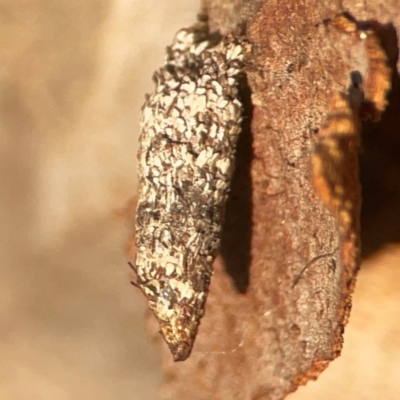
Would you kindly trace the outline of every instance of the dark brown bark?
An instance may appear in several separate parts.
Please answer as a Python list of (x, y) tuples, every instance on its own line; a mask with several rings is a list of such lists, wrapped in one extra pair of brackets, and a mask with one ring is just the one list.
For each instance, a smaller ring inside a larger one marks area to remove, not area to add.
[[(346, 8), (357, 21), (375, 20), (382, 24), (392, 23), (379, 31), (382, 48), (394, 70), (397, 54), (395, 27), (400, 27), (400, 19), (396, 12), (400, 6), (396, 1), (339, 4), (317, 1), (254, 2), (205, 0), (203, 9), (209, 14), (211, 26), (225, 33), (242, 32), (252, 44), (246, 70), (248, 88), (243, 90), (243, 100), (247, 108), (237, 154), (237, 164), (227, 211), (221, 256), (216, 263), (206, 310), (191, 357), (183, 363), (174, 364), (166, 346), (162, 343), (165, 375), (162, 391), (166, 399), (272, 399), (281, 399), (300, 385), (316, 378), (341, 351), (343, 330), (348, 320), (356, 274), (360, 260), (360, 191), (357, 156), (359, 136), (358, 110), (350, 117), (354, 130), (349, 142), (341, 147), (343, 162), (339, 165), (325, 162), (320, 170), (311, 167), (315, 143), (320, 142), (329, 130), (329, 116), (336, 114), (331, 101), (342, 92), (346, 98), (351, 81), (350, 74), (355, 71), (363, 77), (371, 77), (365, 45), (352, 35), (342, 32), (329, 22)], [(329, 190), (322, 187), (332, 177), (336, 177), (344, 192), (338, 204)], [(397, 81), (394, 81), (391, 102), (398, 106)], [(378, 89), (367, 78), (366, 85), (373, 85), (373, 98)], [(345, 202), (348, 206), (344, 215), (341, 206)], [(397, 119), (392, 116), (392, 127)], [(151, 322), (154, 332), (158, 328)]]

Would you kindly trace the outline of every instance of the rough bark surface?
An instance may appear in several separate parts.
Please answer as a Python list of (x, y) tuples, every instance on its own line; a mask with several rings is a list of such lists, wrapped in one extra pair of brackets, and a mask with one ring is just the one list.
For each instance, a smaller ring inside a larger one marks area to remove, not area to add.
[[(346, 92), (351, 83), (350, 74), (355, 71), (363, 77), (370, 72), (366, 53), (361, 42), (335, 28), (328, 21), (345, 9), (358, 21), (376, 20), (385, 26), (382, 43), (391, 65), (395, 69), (397, 43), (395, 28), (400, 26), (400, 19), (395, 13), (397, 2), (353, 3), (339, 5), (329, 2), (291, 1), (274, 3), (257, 1), (250, 7), (241, 1), (204, 1), (204, 9), (209, 13), (211, 25), (222, 32), (241, 31), (253, 44), (246, 70), (249, 90), (243, 92), (243, 101), (247, 111), (238, 145), (236, 172), (228, 205), (220, 258), (216, 262), (206, 309), (191, 357), (183, 363), (174, 364), (167, 348), (163, 346), (165, 376), (162, 392), (165, 399), (281, 399), (310, 379), (315, 379), (341, 351), (343, 329), (347, 322), (351, 305), (351, 297), (360, 260), (360, 211), (361, 195), (354, 146), (343, 149), (342, 173), (346, 198), (352, 205), (345, 222), (337, 209), (327, 206), (312, 181), (311, 160), (318, 134), (329, 115), (333, 95)], [(150, 321), (151, 329), (156, 330), (156, 324)]]

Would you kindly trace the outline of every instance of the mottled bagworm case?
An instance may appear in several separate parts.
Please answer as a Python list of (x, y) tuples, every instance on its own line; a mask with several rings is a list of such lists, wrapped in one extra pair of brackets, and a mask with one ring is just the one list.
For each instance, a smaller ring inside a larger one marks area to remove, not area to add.
[(139, 192), (136, 221), (136, 236), (137, 252), (135, 266), (138, 286), (147, 298), (149, 306), (159, 322), (161, 333), (168, 345), (175, 361), (184, 360), (190, 355), (204, 309), (210, 281), (213, 271), (212, 265), (219, 247), (225, 207), (234, 166), (235, 148), (241, 125), (242, 106), (238, 96), (238, 81), (242, 65), (243, 50), (238, 40), (228, 36), (217, 44), (214, 36), (210, 35), (207, 22), (201, 21), (192, 28), (179, 30), (172, 44), (167, 50), (166, 63), (154, 74), (155, 90), (147, 99), (143, 108), (143, 118), (139, 152)]

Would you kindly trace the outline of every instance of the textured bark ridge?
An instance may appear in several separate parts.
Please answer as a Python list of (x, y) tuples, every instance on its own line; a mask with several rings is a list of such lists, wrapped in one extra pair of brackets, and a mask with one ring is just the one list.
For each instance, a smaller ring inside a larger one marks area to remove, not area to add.
[[(241, 134), (238, 140), (235, 171), (227, 206), (220, 256), (215, 263), (206, 309), (191, 356), (182, 364), (173, 364), (167, 346), (162, 344), (165, 374), (162, 392), (165, 399), (216, 399), (279, 400), (310, 379), (315, 379), (341, 351), (343, 331), (349, 316), (351, 297), (360, 260), (360, 193), (358, 157), (362, 119), (378, 120), (387, 105), (386, 97), (391, 87), (391, 70), (395, 67), (388, 47), (393, 46), (393, 26), (388, 25), (396, 3), (366, 8), (356, 2), (349, 6), (350, 14), (346, 14), (331, 2), (309, 1), (261, 2), (223, 1), (205, 0), (203, 11), (208, 12), (212, 28), (224, 34), (243, 34), (251, 44), (245, 55), (245, 69), (248, 86), (241, 94), (244, 111)], [(153, 318), (149, 326), (156, 332), (158, 328)]]

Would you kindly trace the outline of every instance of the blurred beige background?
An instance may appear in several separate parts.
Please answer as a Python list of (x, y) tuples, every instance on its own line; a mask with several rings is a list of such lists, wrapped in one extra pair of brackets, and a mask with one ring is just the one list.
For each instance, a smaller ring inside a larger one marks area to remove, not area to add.
[(166, 1), (150, 0), (56, 0), (1, 0), (0, 5), (0, 183), (1, 263), (0, 296), (0, 400), (156, 399), (160, 378), (160, 359), (145, 332), (143, 299), (130, 284), (125, 247), (128, 236), (128, 225), (114, 213), (136, 192), (136, 149), (140, 112), (145, 93), (152, 90), (152, 73), (162, 62), (165, 48), (178, 28), (193, 23), (199, 4), (185, 0)]
[[(157, 390), (161, 377), (158, 354), (145, 332), (143, 299), (130, 285), (124, 250), (130, 228), (117, 212), (136, 191), (136, 146), (141, 106), (146, 92), (152, 89), (151, 75), (162, 61), (165, 47), (179, 28), (190, 25), (194, 20), (200, 3), (183, 0), (87, 0), (83, 2), (75, 0), (0, 0), (0, 7), (0, 220), (1, 226), (0, 245), (1, 267), (0, 292), (0, 400), (158, 399)], [(400, 376), (400, 247), (389, 245), (366, 260), (356, 290), (353, 312), (346, 332), (343, 356), (334, 362), (316, 383), (311, 383), (290, 396), (290, 400), (313, 399), (398, 399)]]

